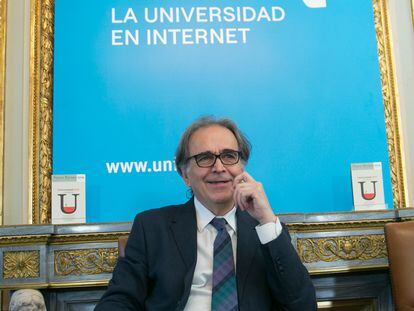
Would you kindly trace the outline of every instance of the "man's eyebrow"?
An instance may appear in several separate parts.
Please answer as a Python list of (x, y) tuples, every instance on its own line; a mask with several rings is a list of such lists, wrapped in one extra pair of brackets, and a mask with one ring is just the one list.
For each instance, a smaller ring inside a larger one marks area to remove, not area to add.
[[(228, 152), (234, 152), (239, 150), (229, 149), (231, 148), (225, 148), (227, 149), (223, 149), (219, 151), (219, 153)], [(204, 151), (197, 154), (197, 155), (201, 155), (212, 154), (216, 155), (216, 153), (206, 150), (208, 151)]]
[(204, 151), (197, 154), (198, 155), (202, 155), (211, 154), (215, 154), (213, 152), (209, 151)]

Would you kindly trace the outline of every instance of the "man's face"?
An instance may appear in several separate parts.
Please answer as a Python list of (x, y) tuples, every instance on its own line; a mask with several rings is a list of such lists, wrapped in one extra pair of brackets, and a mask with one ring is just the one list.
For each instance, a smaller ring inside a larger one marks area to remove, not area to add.
[[(228, 166), (224, 166), (219, 158), (215, 162), (214, 166), (206, 168), (199, 167), (193, 157), (188, 163), (183, 172), (183, 178), (187, 186), (191, 187), (194, 194), (201, 203), (209, 209), (216, 213), (220, 211), (226, 212), (234, 206), (233, 195), (233, 178), (243, 172), (243, 165), (241, 161), (233, 165)], [(221, 126), (214, 125), (208, 127), (202, 128), (193, 133), (189, 142), (189, 155), (191, 156), (205, 152), (210, 152), (217, 155), (224, 150), (239, 150), (237, 140), (231, 131)]]

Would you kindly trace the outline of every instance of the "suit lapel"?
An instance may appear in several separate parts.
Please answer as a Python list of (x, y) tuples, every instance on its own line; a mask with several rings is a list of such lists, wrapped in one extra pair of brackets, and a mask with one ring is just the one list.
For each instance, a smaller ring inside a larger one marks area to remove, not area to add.
[(182, 259), (186, 265), (187, 269), (184, 279), (184, 290), (180, 305), (184, 305), (187, 302), (190, 291), (196, 263), (197, 253), (197, 229), (195, 209), (193, 199), (192, 199), (178, 209), (172, 219), (170, 227), (178, 249)]
[(258, 247), (257, 240), (257, 234), (255, 230), (255, 222), (246, 212), (242, 212), (238, 209), (236, 213), (237, 221), (237, 254), (236, 271), (239, 300), (241, 300), (250, 266)]

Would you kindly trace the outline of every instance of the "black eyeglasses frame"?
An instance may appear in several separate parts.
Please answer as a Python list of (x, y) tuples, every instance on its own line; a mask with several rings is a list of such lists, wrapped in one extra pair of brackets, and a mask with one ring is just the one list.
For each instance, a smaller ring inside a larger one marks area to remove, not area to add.
[[(208, 151), (206, 152), (202, 152), (198, 154), (191, 156), (186, 159), (186, 163), (188, 163), (193, 157), (198, 167), (205, 168), (213, 167), (215, 164), (217, 160), (218, 157), (224, 166), (231, 166), (236, 164), (240, 161), (241, 157), (241, 151), (234, 150), (230, 149), (226, 149), (221, 152), (222, 153), (216, 154)], [(200, 165), (198, 157), (202, 155), (207, 155), (205, 154), (212, 155), (215, 157), (215, 158), (212, 164), (207, 166)], [(222, 159), (221, 157), (226, 154), (230, 153), (231, 152), (237, 153), (237, 161), (231, 164), (225, 164)]]

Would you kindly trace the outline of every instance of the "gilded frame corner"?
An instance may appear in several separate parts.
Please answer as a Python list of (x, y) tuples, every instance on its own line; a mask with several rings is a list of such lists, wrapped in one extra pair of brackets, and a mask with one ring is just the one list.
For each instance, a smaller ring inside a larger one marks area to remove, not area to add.
[[(52, 162), (52, 139), (53, 67), (54, 17), (54, 0), (31, 0), (31, 48), (30, 69), (31, 133), (31, 152), (30, 165), (31, 169), (30, 192), (32, 223), (51, 223), (51, 184)], [(394, 206), (396, 208), (403, 208), (406, 204), (406, 198), (404, 186), (405, 180), (403, 166), (400, 130), (399, 111), (397, 102), (395, 76), (392, 54), (387, 0), (372, 0), (374, 11), (375, 27), (377, 39), (379, 63), (381, 76), (382, 90), (390, 165)]]

